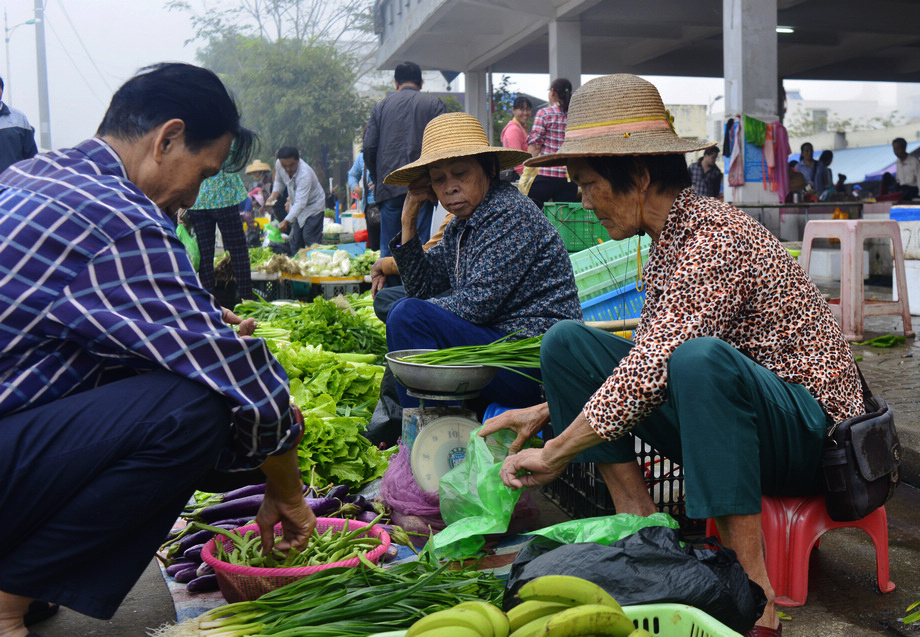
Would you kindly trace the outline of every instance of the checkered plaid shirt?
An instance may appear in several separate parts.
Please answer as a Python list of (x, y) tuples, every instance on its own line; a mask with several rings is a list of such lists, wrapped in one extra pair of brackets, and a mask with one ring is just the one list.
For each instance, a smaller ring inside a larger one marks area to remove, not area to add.
[(170, 219), (130, 181), (118, 154), (101, 139), (93, 138), (73, 148), (42, 155), (13, 166), (0, 175), (0, 417), (96, 387), (111, 379), (162, 368), (200, 383), (225, 397), (232, 414), (231, 443), (222, 453), (217, 467), (229, 470), (256, 467), (269, 455), (286, 451), (301, 433), (291, 419), (286, 375), (261, 339), (241, 339), (221, 319), (221, 308), (201, 286)]
[[(560, 107), (553, 105), (539, 110), (536, 114), (532, 128), (527, 140), (527, 145), (542, 145), (541, 155), (553, 154), (557, 152), (563, 143), (565, 134), (567, 117)], [(567, 170), (565, 166), (556, 166), (554, 167), (541, 167), (538, 174), (549, 177), (567, 177)]]

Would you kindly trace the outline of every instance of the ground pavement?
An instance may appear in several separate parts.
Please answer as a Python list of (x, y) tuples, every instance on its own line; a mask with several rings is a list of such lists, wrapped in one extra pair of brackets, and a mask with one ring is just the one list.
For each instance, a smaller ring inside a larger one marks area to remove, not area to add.
[[(905, 482), (888, 505), (891, 580), (898, 586), (893, 593), (879, 594), (875, 581), (874, 547), (866, 534), (853, 528), (830, 531), (822, 537), (820, 548), (813, 551), (810, 562), (808, 599), (803, 607), (781, 609), (786, 615), (784, 633), (786, 637), (863, 637), (879, 635), (919, 635), (920, 627), (905, 626), (900, 621), (909, 605), (920, 599), (920, 441), (920, 342), (910, 339), (903, 345), (889, 349), (853, 345), (855, 354), (862, 357), (860, 366), (872, 390), (884, 396), (895, 411), (897, 424), (904, 452), (902, 469)], [(156, 563), (152, 563), (111, 621), (92, 620), (64, 608), (56, 617), (34, 627), (44, 637), (132, 637), (145, 635), (147, 629), (175, 620), (175, 611)], [(873, 317), (868, 321), (866, 338), (901, 333), (901, 320), (896, 317)], [(567, 519), (566, 515), (542, 497), (538, 497), (546, 526)], [(874, 291), (880, 299), (890, 293), (890, 289), (880, 288)], [(914, 316), (914, 329), (920, 331), (920, 317)]]

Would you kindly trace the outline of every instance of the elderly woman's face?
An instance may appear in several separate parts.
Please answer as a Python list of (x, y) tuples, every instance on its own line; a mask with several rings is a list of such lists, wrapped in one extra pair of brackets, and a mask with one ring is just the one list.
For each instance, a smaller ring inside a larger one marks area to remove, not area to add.
[(640, 229), (639, 199), (635, 188), (624, 194), (613, 193), (610, 182), (595, 171), (586, 160), (578, 158), (568, 160), (568, 173), (572, 180), (579, 185), (582, 191), (582, 206), (587, 210), (592, 210), (613, 240), (621, 240), (634, 236)]
[(449, 212), (462, 219), (469, 218), (484, 198), (489, 188), (490, 183), (485, 171), (475, 157), (462, 157), (443, 160), (432, 163), (428, 169), (431, 185), (441, 205)]

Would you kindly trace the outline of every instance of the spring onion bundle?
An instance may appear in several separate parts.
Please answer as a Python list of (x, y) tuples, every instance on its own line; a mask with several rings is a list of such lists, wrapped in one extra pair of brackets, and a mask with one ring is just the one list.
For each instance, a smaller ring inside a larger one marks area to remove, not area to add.
[(216, 608), (178, 624), (165, 626), (148, 634), (158, 637), (207, 636), (234, 637), (275, 635), (279, 637), (331, 636), (346, 637), (407, 628), (422, 615), (452, 607), (462, 602), (481, 599), (500, 605), (505, 582), (490, 573), (475, 570), (472, 565), (455, 570), (440, 564), (426, 549), (418, 560), (383, 569), (371, 565), (367, 569), (336, 567), (326, 569), (265, 594), (255, 601), (238, 602)]
[(516, 340), (509, 340), (516, 332), (485, 345), (459, 346), (406, 356), (398, 359), (405, 362), (429, 365), (454, 366), (479, 365), (498, 368), (517, 373), (537, 382), (541, 381), (523, 372), (519, 368), (540, 369), (540, 346), (543, 335)]

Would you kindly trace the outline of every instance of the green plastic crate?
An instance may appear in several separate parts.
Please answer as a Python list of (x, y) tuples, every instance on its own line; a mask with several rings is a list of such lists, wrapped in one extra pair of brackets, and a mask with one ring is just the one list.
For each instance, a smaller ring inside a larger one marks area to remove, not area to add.
[(633, 238), (621, 241), (610, 241), (579, 252), (570, 254), (580, 303), (590, 300), (620, 287), (629, 282), (635, 282), (638, 270), (635, 253), (637, 244), (641, 245), (642, 262), (647, 260), (652, 238), (646, 235), (637, 239)]
[(681, 604), (663, 603), (641, 605), (623, 606), (623, 612), (633, 621), (637, 628), (642, 628), (657, 637), (743, 637), (739, 633), (697, 608)]
[(608, 233), (592, 211), (585, 210), (580, 203), (558, 202), (549, 202), (544, 204), (543, 211), (545, 215), (556, 228), (565, 243), (566, 249), (570, 252), (578, 252), (610, 240)]

